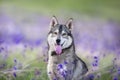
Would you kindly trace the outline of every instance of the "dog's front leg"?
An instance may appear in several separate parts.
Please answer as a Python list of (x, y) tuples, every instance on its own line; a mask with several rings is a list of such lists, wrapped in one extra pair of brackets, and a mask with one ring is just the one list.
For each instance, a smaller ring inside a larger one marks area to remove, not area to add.
[(50, 72), (52, 73), (48, 73), (49, 80), (58, 80), (54, 73)]
[(47, 68), (47, 73), (50, 80), (57, 80), (57, 78), (54, 72), (54, 71), (53, 67), (54, 69), (53, 65), (48, 63)]

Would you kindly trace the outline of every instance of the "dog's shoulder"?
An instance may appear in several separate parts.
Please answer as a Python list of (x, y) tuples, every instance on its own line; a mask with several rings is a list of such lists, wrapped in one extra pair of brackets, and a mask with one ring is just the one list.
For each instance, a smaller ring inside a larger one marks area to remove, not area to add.
[(82, 59), (77, 56), (76, 57), (79, 62), (80, 60), (80, 62), (82, 66), (82, 74), (84, 74), (88, 72), (88, 69), (86, 64)]

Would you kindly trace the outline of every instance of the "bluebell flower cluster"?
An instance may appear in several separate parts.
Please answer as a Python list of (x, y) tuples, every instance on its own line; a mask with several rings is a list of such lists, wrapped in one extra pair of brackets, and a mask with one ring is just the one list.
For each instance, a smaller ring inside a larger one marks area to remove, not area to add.
[(90, 80), (94, 80), (95, 77), (94, 74), (92, 74), (88, 76)]
[[(17, 77), (17, 76), (16, 72), (13, 72), (13, 76), (16, 77)], [(15, 66), (14, 65), (13, 70), (17, 70), (17, 67)]]
[(58, 64), (57, 69), (59, 73), (62, 77), (66, 77), (67, 75), (67, 70), (64, 64)]
[(118, 78), (116, 77), (114, 77), (113, 80), (118, 80)]
[(99, 60), (97, 56), (94, 56), (92, 65), (93, 67), (97, 67), (99, 62)]

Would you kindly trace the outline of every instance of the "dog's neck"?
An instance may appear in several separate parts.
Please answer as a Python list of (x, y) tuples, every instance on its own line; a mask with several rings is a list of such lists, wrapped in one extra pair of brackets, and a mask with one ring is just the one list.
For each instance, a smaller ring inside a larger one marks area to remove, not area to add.
[(49, 63), (53, 63), (57, 64), (62, 63), (65, 61), (69, 62), (73, 62), (74, 60), (74, 58), (72, 58), (76, 55), (75, 52), (74, 45), (73, 45), (69, 48), (68, 48), (61, 53), (63, 54), (57, 55), (52, 55), (51, 56), (52, 52), (51, 50), (48, 51), (49, 57), (48, 56), (49, 60), (48, 58)]

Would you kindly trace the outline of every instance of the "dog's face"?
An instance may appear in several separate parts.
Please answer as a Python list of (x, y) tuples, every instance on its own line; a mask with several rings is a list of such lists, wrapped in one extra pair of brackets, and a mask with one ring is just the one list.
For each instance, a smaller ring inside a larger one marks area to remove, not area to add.
[(57, 17), (53, 17), (50, 24), (50, 31), (48, 35), (48, 43), (51, 49), (52, 48), (54, 50), (55, 50), (57, 45), (58, 47), (59, 45), (60, 49), (64, 49), (67, 48), (72, 45), (73, 40), (71, 32), (72, 23), (72, 19), (69, 19), (66, 24), (59, 24), (56, 18)]

